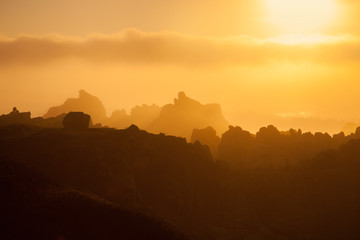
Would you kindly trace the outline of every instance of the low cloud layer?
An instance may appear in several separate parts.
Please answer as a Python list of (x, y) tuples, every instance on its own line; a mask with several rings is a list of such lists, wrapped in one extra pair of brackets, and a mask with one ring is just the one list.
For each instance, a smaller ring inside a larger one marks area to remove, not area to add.
[(332, 38), (328, 41), (323, 41), (324, 37), (319, 41), (315, 38), (314, 42), (290, 44), (281, 43), (281, 41), (256, 39), (248, 37), (228, 38), (211, 38), (197, 37), (164, 32), (160, 33), (146, 33), (135, 30), (128, 30), (116, 35), (93, 35), (86, 38), (79, 39), (60, 36), (46, 36), (42, 37), (23, 35), (16, 38), (0, 37), (0, 66), (18, 65), (18, 66), (49, 63), (60, 60), (77, 59), (94, 62), (110, 63), (147, 64), (164, 64), (190, 66), (203, 66), (216, 65), (220, 66), (239, 65), (251, 65), (266, 64), (272, 62), (311, 62), (329, 64), (356, 62), (360, 61), (360, 41), (348, 38)]

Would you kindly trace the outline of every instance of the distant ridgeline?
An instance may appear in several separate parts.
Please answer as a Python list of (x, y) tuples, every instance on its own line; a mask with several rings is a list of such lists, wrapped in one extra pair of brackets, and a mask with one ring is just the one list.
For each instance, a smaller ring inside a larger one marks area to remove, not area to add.
[(49, 108), (46, 114), (41, 118), (30, 118), (30, 112), (25, 113), (21, 113), (15, 108), (10, 114), (0, 116), (0, 125), (15, 124), (26, 124), (49, 128), (62, 128), (62, 120), (67, 113), (72, 112), (82, 112), (90, 115), (93, 123), (95, 123), (94, 127), (105, 126), (122, 129), (134, 124), (152, 133), (163, 133), (177, 136), (184, 137), (190, 140), (193, 129), (198, 128), (204, 128), (210, 126), (220, 133), (225, 132), (229, 124), (223, 116), (220, 105), (216, 104), (208, 104), (204, 105), (188, 97), (182, 92), (178, 93), (178, 98), (174, 100), (174, 104), (168, 104), (162, 107), (154, 105), (147, 105), (137, 106), (131, 109), (130, 115), (127, 114), (125, 110), (115, 110), (110, 117), (107, 117), (105, 109), (101, 101), (96, 97), (80, 89), (78, 98), (69, 98), (61, 105)]
[(238, 127), (230, 126), (228, 131), (223, 134), (221, 138), (217, 136), (215, 130), (210, 127), (203, 129), (194, 129), (191, 140), (191, 142), (198, 141), (209, 146), (214, 158), (224, 162), (239, 169), (246, 168), (268, 167), (271, 166), (285, 166), (295, 164), (312, 158), (324, 151), (331, 149), (337, 149), (344, 144), (351, 140), (360, 138), (360, 126), (356, 129), (355, 133), (346, 136), (343, 132), (331, 136), (326, 133), (322, 133), (318, 132), (314, 134), (308, 132), (304, 133), (300, 130), (289, 129), (289, 131), (281, 132), (272, 125), (261, 128), (255, 135)]
[(96, 97), (91, 95), (83, 90), (79, 90), (79, 98), (71, 98), (66, 100), (62, 105), (55, 107), (51, 107), (44, 116), (44, 118), (54, 117), (72, 111), (78, 111), (90, 114), (94, 123), (100, 123), (103, 125), (116, 128), (125, 128), (133, 124), (137, 125), (141, 128), (153, 133), (162, 133), (184, 137), (190, 140), (191, 136), (192, 130), (196, 128), (204, 128), (210, 126), (220, 133), (225, 132), (229, 124), (223, 116), (220, 105), (216, 104), (208, 104), (204, 105), (188, 97), (182, 92), (179, 93), (173, 104), (168, 104), (162, 107), (154, 105), (145, 105), (133, 107), (128, 115), (125, 110), (115, 110), (110, 117), (106, 117), (105, 109), (101, 101)]
[[(31, 125), (44, 128), (63, 128), (64, 117), (70, 112), (80, 112), (92, 116), (88, 127), (93, 128), (111, 127), (122, 129), (133, 124), (151, 133), (162, 133), (182, 137), (193, 143), (197, 141), (204, 145), (208, 145), (214, 158), (239, 169), (246, 168), (254, 168), (264, 166), (284, 166), (312, 158), (321, 152), (330, 149), (335, 149), (352, 139), (360, 138), (360, 127), (356, 132), (346, 136), (343, 132), (332, 136), (326, 133), (303, 133), (300, 129), (281, 132), (272, 125), (260, 129), (255, 135), (238, 127), (230, 126), (223, 116), (220, 105), (216, 104), (202, 104), (186, 96), (184, 92), (179, 93), (173, 104), (168, 104), (162, 107), (154, 105), (135, 106), (128, 115), (125, 110), (116, 110), (107, 118), (103, 103), (96, 97), (80, 89), (78, 98), (67, 99), (62, 105), (51, 107), (43, 117), (31, 118), (30, 112), (19, 112), (15, 107), (10, 114), (0, 116), (0, 125), (19, 124)], [(355, 124), (350, 126), (354, 128)]]

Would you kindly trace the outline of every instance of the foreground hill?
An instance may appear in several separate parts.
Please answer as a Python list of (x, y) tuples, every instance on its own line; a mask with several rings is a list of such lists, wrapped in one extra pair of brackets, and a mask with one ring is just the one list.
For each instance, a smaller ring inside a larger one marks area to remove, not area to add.
[(146, 216), (142, 214), (123, 209), (116, 205), (102, 199), (94, 195), (85, 194), (53, 183), (43, 176), (15, 161), (0, 158), (0, 187), (1, 191), (0, 206), (1, 217), (0, 222), (0, 238), (9, 240), (14, 239), (64, 239), (69, 240), (74, 239), (145, 239), (163, 240), (174, 239), (185, 239), (181, 234), (177, 232), (169, 225), (157, 219)]
[[(185, 139), (162, 135), (155, 135), (139, 130), (135, 125), (125, 130), (101, 129), (92, 129), (81, 131), (69, 131), (62, 129), (43, 129), (25, 126), (14, 125), (0, 128), (0, 152), (31, 167), (44, 174), (54, 182), (75, 188), (87, 193), (94, 193), (108, 200), (126, 207), (146, 209), (145, 211), (153, 213), (178, 226), (192, 227), (187, 221), (192, 213), (183, 210), (193, 206), (196, 200), (191, 197), (201, 188), (205, 191), (207, 187), (201, 179), (211, 177), (198, 175), (201, 170), (209, 167), (212, 159), (208, 148), (201, 145), (195, 145), (186, 143)], [(202, 181), (193, 181), (197, 178)]]
[(317, 240), (322, 239), (359, 239), (360, 207), (360, 140), (353, 139), (336, 150), (325, 151), (316, 157), (290, 166), (265, 167), (235, 171), (225, 164), (213, 160), (208, 148), (197, 143), (192, 144), (186, 143), (185, 139), (160, 134), (156, 135), (139, 130), (136, 125), (124, 130), (100, 129), (92, 129), (81, 131), (69, 131), (62, 129), (42, 129), (24, 126), (0, 127), (0, 154), (9, 159), (18, 161), (40, 172), (53, 181), (89, 194), (95, 194), (114, 203), (158, 216), (174, 225), (192, 239), (267, 239)]

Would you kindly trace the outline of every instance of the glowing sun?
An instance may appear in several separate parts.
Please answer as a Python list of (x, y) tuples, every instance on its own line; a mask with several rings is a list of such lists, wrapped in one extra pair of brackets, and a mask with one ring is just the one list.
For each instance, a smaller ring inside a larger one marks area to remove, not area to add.
[(318, 32), (327, 27), (331, 26), (331, 25), (335, 19), (337, 7), (335, 1), (336, 0), (266, 0), (268, 10), (269, 14), (269, 19), (270, 23), (284, 33), (311, 33)]

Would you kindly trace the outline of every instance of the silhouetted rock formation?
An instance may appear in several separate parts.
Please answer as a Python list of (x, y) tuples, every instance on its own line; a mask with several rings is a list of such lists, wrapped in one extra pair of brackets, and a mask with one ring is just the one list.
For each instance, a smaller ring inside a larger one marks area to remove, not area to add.
[(180, 240), (186, 238), (170, 225), (158, 219), (135, 212), (124, 209), (99, 197), (92, 194), (91, 195), (67, 188), (54, 183), (43, 176), (17, 162), (0, 158), (0, 187), (1, 191), (0, 206), (1, 217), (0, 219), (1, 239), (36, 239), (40, 240), (59, 239), (78, 239), (97, 240), (102, 239), (106, 240), (117, 239), (132, 240), (136, 239), (141, 240), (149, 239), (158, 240)]
[(63, 125), (65, 129), (76, 130), (81, 130), (88, 129), (91, 121), (91, 117), (87, 114), (85, 114), (82, 112), (71, 112), (67, 114), (66, 115), (63, 120)]
[(346, 135), (350, 135), (351, 133), (355, 133), (356, 129), (359, 127), (360, 127), (360, 123), (348, 123), (344, 125), (342, 130)]
[(60, 115), (55, 117), (44, 119), (40, 117), (35, 118), (31, 118), (31, 113), (29, 112), (21, 112), (15, 107), (14, 107), (12, 112), (0, 116), (0, 125), (7, 125), (20, 124), (31, 125), (46, 128), (61, 128), (63, 127), (62, 122), (65, 115), (65, 114)]
[(141, 106), (135, 106), (135, 107), (131, 109), (131, 117), (132, 123), (138, 125), (140, 128), (147, 129), (152, 122), (157, 118), (159, 117), (162, 108), (154, 104), (152, 105), (148, 105), (144, 104)]
[(190, 139), (193, 129), (201, 129), (210, 126), (214, 128), (217, 132), (221, 133), (225, 131), (229, 125), (223, 116), (220, 106), (217, 104), (208, 104), (204, 105), (186, 96), (184, 92), (180, 92), (178, 95), (178, 99), (174, 99), (174, 104), (165, 105), (162, 109), (158, 118), (149, 126), (148, 130), (157, 133), (161, 132), (177, 136), (182, 136)]
[(256, 137), (249, 132), (241, 129), (243, 128), (237, 127), (229, 126), (229, 130), (222, 135), (221, 142), (219, 146), (219, 154), (218, 156), (220, 160), (224, 161), (233, 166), (247, 166), (251, 160), (250, 158), (250, 154), (253, 150), (254, 141)]
[(122, 129), (132, 124), (131, 118), (126, 112), (123, 108), (122, 110), (115, 110), (109, 118), (105, 120), (104, 124), (105, 124), (108, 126), (120, 129)]
[[(270, 114), (258, 113), (250, 111), (245, 112), (239, 111), (233, 112), (227, 112), (227, 120), (233, 124), (240, 126), (244, 129), (253, 133), (257, 132), (260, 127), (269, 125), (273, 125), (280, 129), (284, 130), (294, 128), (301, 129), (305, 132), (322, 132), (335, 133), (341, 130), (344, 124), (344, 121), (339, 119), (324, 118), (308, 115), (306, 113), (298, 112), (291, 113)], [(346, 134), (350, 134), (352, 132), (346, 133)]]
[(11, 110), (13, 111), (6, 115), (4, 114), (0, 116), (0, 123), (1, 125), (16, 124), (29, 124), (31, 120), (31, 113), (29, 112), (21, 112), (15, 107)]
[(221, 138), (216, 135), (216, 131), (211, 127), (206, 127), (208, 128), (200, 129), (194, 129), (191, 136), (191, 142), (194, 143), (194, 142), (199, 141), (201, 144), (208, 145), (212, 154), (214, 158), (217, 158), (218, 154), (218, 150), (220, 142), (221, 142)]
[(43, 116), (44, 118), (55, 117), (62, 114), (66, 114), (70, 112), (85, 112), (91, 116), (94, 123), (102, 123), (106, 118), (106, 112), (104, 107), (101, 101), (96, 97), (91, 95), (83, 90), (79, 90), (79, 98), (70, 98), (65, 101), (62, 105), (50, 108), (47, 113)]
[(144, 129), (148, 129), (149, 125), (158, 117), (161, 110), (160, 106), (152, 105), (150, 106), (145, 104), (141, 106), (135, 106), (135, 107), (131, 109), (130, 115), (128, 115), (124, 109), (122, 110), (118, 110), (114, 111), (110, 117), (106, 120), (103, 123), (111, 127), (118, 128), (124, 128), (132, 124), (137, 124), (140, 128)]
[(355, 133), (345, 137), (344, 133), (334, 134), (332, 138), (328, 133), (304, 133), (300, 130), (297, 131), (292, 129), (286, 132), (280, 132), (275, 126), (270, 125), (260, 129), (255, 136), (243, 130), (239, 127), (234, 127), (230, 126), (228, 131), (223, 134), (219, 148), (219, 160), (224, 161), (234, 167), (241, 168), (247, 168), (266, 167), (271, 166), (275, 167), (298, 163), (301, 161), (312, 158), (323, 151), (330, 149), (337, 149), (342, 145), (352, 139), (360, 138), (360, 129)]
[(83, 90), (79, 90), (79, 98), (72, 98), (68, 99), (60, 106), (50, 108), (43, 118), (55, 117), (61, 114), (66, 114), (70, 112), (85, 112), (90, 115), (94, 123), (100, 123), (106, 126), (122, 129), (128, 126), (134, 124), (145, 130), (155, 133), (164, 133), (184, 137), (190, 140), (193, 129), (201, 129), (210, 126), (214, 128), (217, 132), (222, 133), (227, 129), (228, 123), (224, 118), (219, 104), (208, 104), (204, 105), (188, 97), (182, 91), (178, 95), (178, 99), (174, 99), (174, 104), (168, 104), (161, 108), (155, 105), (147, 105), (137, 106), (133, 107), (128, 115), (124, 109), (114, 111), (108, 119), (105, 113), (105, 109), (101, 101), (96, 97), (91, 95)]

